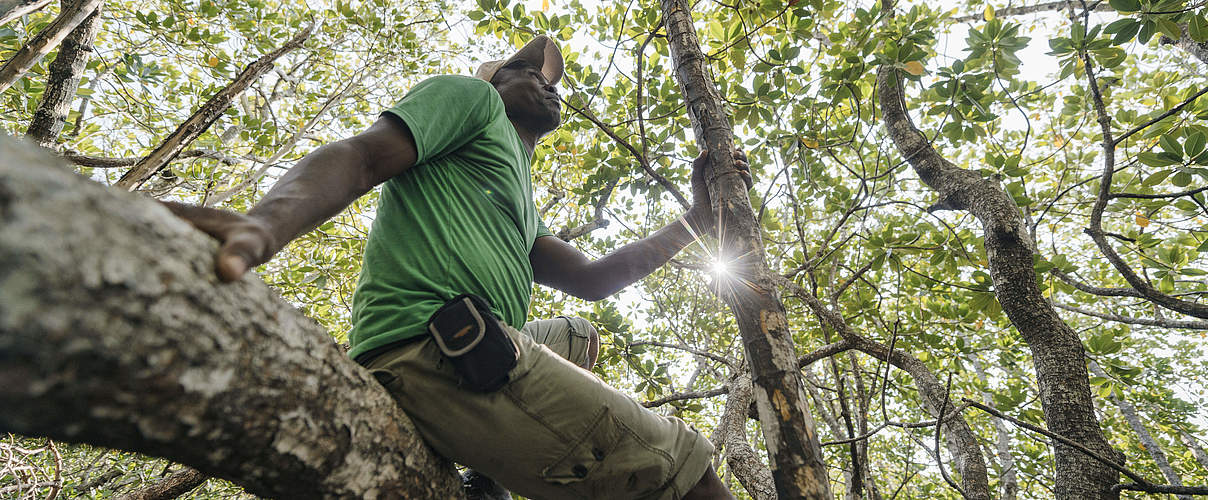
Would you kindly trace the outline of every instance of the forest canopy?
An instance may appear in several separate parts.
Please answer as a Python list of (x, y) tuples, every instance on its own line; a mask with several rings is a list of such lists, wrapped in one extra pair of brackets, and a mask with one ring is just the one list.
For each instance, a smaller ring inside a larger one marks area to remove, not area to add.
[[(752, 378), (742, 331), (725, 299), (766, 281), (782, 305), (833, 495), (845, 498), (1131, 498), (1208, 492), (1208, 399), (1208, 124), (1208, 11), (1203, 2), (1182, 0), (1012, 3), (802, 0), (712, 1), (692, 3), (690, 15), (735, 143), (747, 153), (756, 182), (749, 197), (767, 268), (761, 276), (744, 275), (748, 255), (733, 255), (707, 234), (651, 277), (612, 297), (593, 303), (535, 285), (529, 319), (578, 314), (592, 321), (602, 334), (597, 376), (662, 414), (679, 416), (714, 439), (720, 475), (740, 497), (775, 498), (764, 429), (751, 403)], [(665, 4), (536, 0), (302, 2), (267, 0), (17, 0), (0, 2), (0, 128), (45, 147), (91, 181), (155, 198), (246, 212), (293, 163), (318, 146), (361, 132), (413, 85), (432, 75), (471, 73), (478, 63), (510, 53), (539, 33), (556, 39), (565, 57), (562, 126), (539, 143), (533, 159), (534, 204), (553, 233), (594, 257), (674, 222), (688, 205), (691, 162), (701, 151), (686, 105)], [(15, 434), (0, 442), (0, 498), (112, 498), (160, 484), (183, 466), (123, 451)], [(342, 344), (350, 327), (351, 301), (377, 199), (376, 190), (289, 246), (257, 273), (268, 285)], [(192, 498), (251, 496), (235, 485), (196, 474)], [(0, 350), (0, 376), (10, 355)]]

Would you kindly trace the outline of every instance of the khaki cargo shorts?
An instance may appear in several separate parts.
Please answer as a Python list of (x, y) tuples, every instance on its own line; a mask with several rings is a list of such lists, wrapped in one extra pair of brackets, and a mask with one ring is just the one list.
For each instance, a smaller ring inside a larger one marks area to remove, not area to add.
[(519, 350), (518, 364), (510, 373), (510, 382), (498, 391), (485, 394), (460, 390), (452, 367), (430, 337), (403, 345), (371, 360), (367, 366), (413, 420), (421, 436), (441, 455), (493, 478), (517, 494), (534, 499), (679, 499), (700, 480), (707, 468), (714, 448), (707, 439), (678, 419), (656, 415), (578, 366), (587, 362), (588, 340), (593, 328), (585, 319), (561, 317), (528, 323), (522, 331), (506, 328)]

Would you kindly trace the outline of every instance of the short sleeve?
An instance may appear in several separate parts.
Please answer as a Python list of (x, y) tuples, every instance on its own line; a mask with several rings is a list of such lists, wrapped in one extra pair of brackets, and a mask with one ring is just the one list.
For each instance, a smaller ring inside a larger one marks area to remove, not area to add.
[(482, 134), (503, 105), (492, 85), (484, 80), (461, 76), (437, 76), (423, 81), (417, 85), (392, 107), (384, 111), (403, 120), (410, 130), (416, 142), (418, 163), (441, 157), (457, 149)]
[(535, 239), (545, 236), (554, 236), (540, 217), (541, 216), (537, 216), (537, 223), (538, 223)]

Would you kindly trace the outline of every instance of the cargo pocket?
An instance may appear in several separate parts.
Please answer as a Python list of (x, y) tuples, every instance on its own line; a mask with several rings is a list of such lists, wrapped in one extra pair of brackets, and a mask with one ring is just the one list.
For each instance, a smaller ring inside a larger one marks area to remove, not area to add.
[(589, 498), (641, 498), (662, 490), (672, 477), (674, 471), (672, 459), (666, 452), (650, 447), (614, 417), (608, 407), (604, 407), (590, 419), (592, 423), (583, 437), (569, 446), (568, 451), (542, 470), (542, 478), (547, 482), (564, 485), (578, 496)]

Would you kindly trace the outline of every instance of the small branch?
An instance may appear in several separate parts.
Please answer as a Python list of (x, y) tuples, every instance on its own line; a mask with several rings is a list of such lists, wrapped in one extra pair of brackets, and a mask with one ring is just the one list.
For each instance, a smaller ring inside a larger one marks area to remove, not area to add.
[(1079, 443), (1043, 428), (1004, 414), (991, 407), (966, 398), (962, 399), (971, 407), (977, 408), (985, 412), (1023, 428), (1043, 435), (1048, 437), (1077, 450), (1126, 476), (1138, 484), (1153, 485), (1129, 469), (1102, 456)]
[(579, 108), (570, 103), (566, 98), (561, 101), (569, 108), (590, 121), (611, 138), (633, 155), (647, 175), (653, 178), (669, 192), (673, 195), (684, 209), (688, 209), (691, 205), (675, 185), (654, 170), (645, 156), (626, 140), (617, 135), (615, 131), (592, 114), (588, 110)]
[[(129, 157), (109, 158), (85, 155), (68, 151), (63, 154), (63, 158), (72, 163), (83, 167), (104, 169), (128, 167), (138, 163), (143, 157)], [(205, 149), (196, 149), (185, 151), (176, 156), (175, 160), (194, 158), (205, 158), (217, 160), (227, 165), (234, 165), (240, 162), (238, 158), (225, 155), (219, 152)]]
[(1159, 199), (1168, 198), (1176, 198), (1195, 195), (1208, 189), (1208, 186), (1198, 188), (1175, 193), (1165, 194), (1148, 194), (1126, 193), (1115, 193), (1110, 195), (1111, 198)]
[(729, 385), (720, 388), (698, 391), (693, 391), (675, 394), (662, 398), (656, 400), (648, 401), (641, 403), (645, 408), (651, 408), (661, 406), (675, 401), (679, 401), (691, 399), (698, 399), (715, 397), (729, 392)]
[(711, 359), (721, 363), (727, 367), (734, 368), (731, 361), (721, 356), (702, 350), (682, 345), (653, 341), (639, 341), (630, 343), (627, 346), (653, 346), (676, 349), (691, 353), (695, 355)]
[(1120, 323), (1168, 328), (1172, 328), (1202, 330), (1208, 330), (1208, 321), (1179, 320), (1160, 318), (1141, 318), (1129, 317), (1111, 313), (1102, 313), (1070, 305), (1054, 302), (1054, 306), (1065, 310)]
[[(994, 16), (999, 18), (1030, 14), (1035, 13), (1061, 10), (1067, 7), (1067, 3), (1063, 0), (1043, 3), (1031, 6), (1027, 6), (998, 9), (994, 10)], [(979, 13), (953, 18), (952, 21), (961, 23), (972, 22), (976, 22), (984, 20), (984, 14)], [(1110, 11), (1114, 10), (1111, 6), (1105, 3), (1100, 3), (1090, 9), (1096, 11)]]
[(1155, 118), (1126, 132), (1113, 140), (1109, 145), (1113, 148), (1130, 136), (1172, 115), (1177, 113), (1187, 106), (1194, 102), (1199, 97), (1208, 92), (1207, 86), (1196, 93), (1184, 100), (1184, 101)]
[(1057, 277), (1062, 281), (1081, 291), (1094, 295), (1101, 296), (1124, 297), (1132, 297), (1141, 298), (1143, 294), (1132, 288), (1104, 288), (1091, 286), (1075, 279), (1071, 276), (1054, 268), (1050, 273)]

